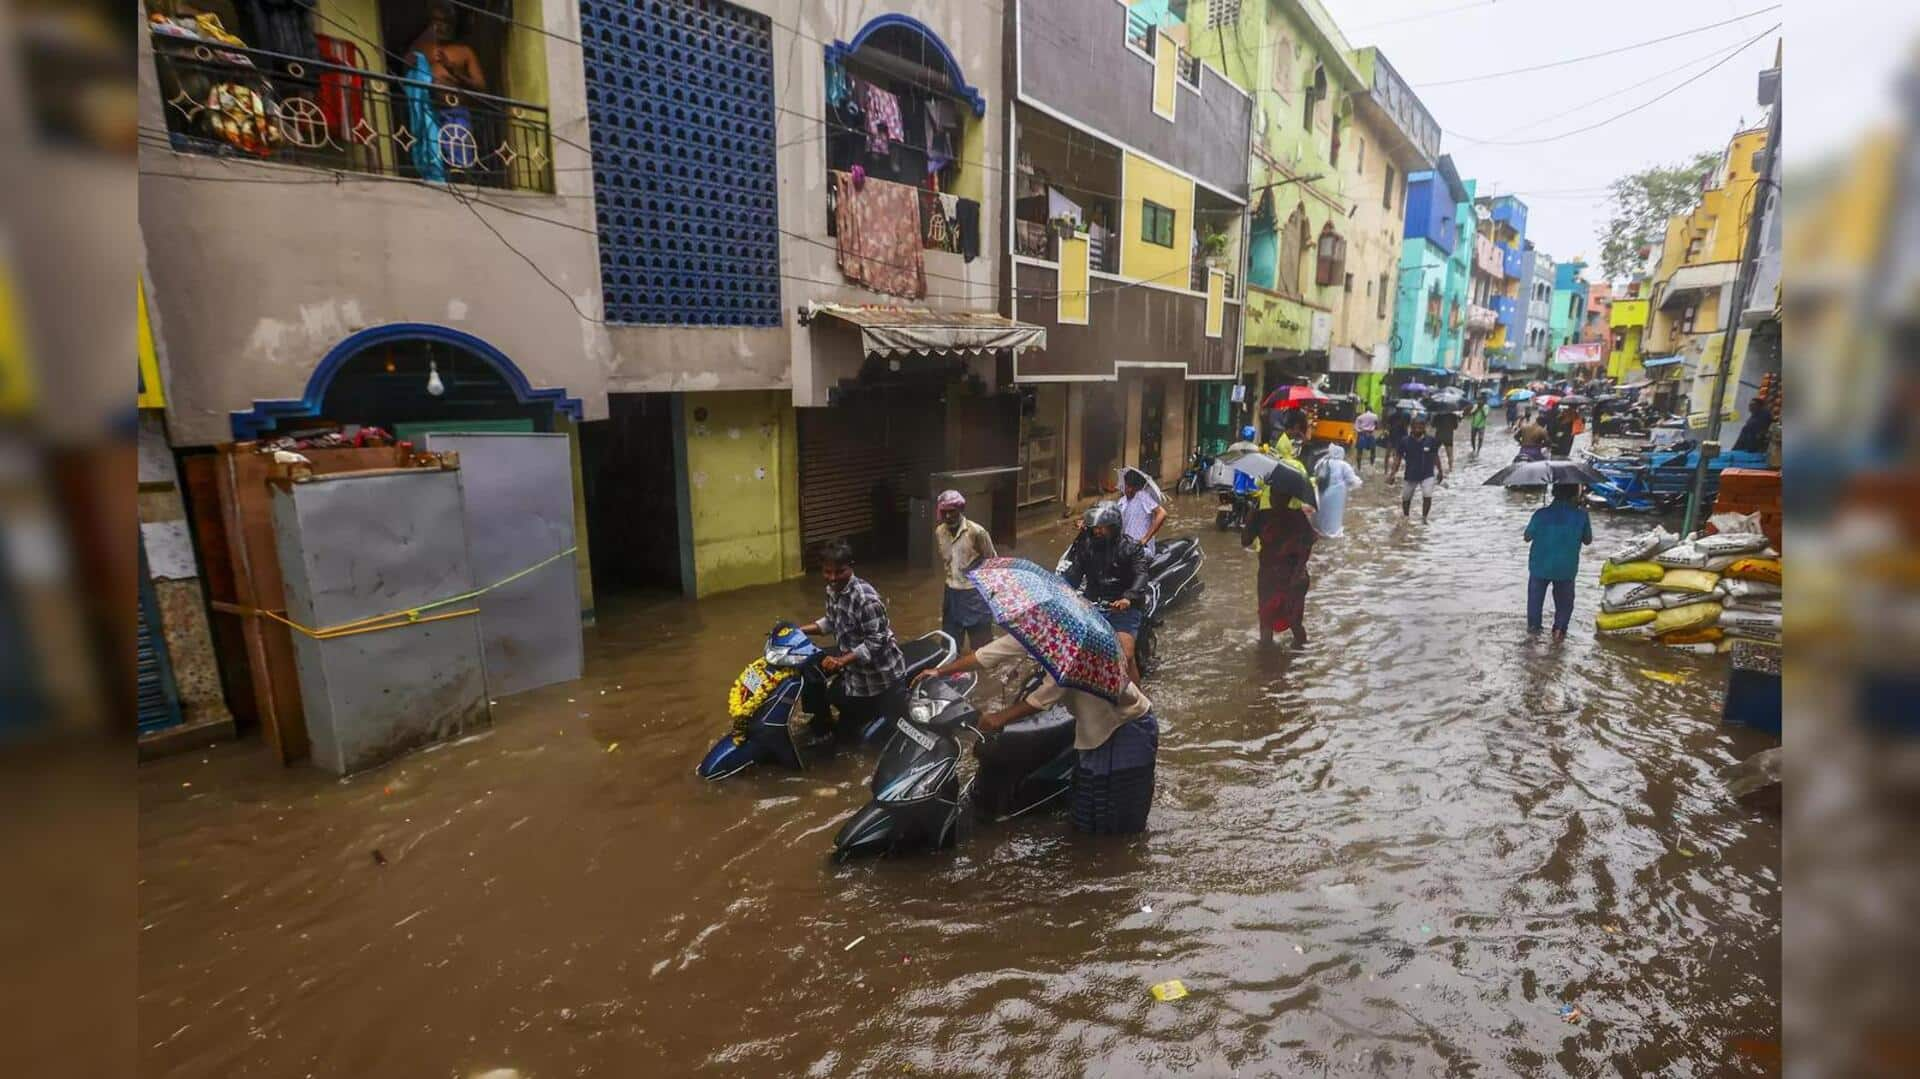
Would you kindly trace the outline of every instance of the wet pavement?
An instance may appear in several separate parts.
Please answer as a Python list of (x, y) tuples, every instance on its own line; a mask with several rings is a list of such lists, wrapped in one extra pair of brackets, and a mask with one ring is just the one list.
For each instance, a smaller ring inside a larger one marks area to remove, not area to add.
[[(1431, 523), (1405, 522), (1375, 468), (1347, 511), (1348, 538), (1317, 546), (1305, 650), (1256, 644), (1252, 556), (1211, 526), (1210, 499), (1178, 499), (1170, 529), (1203, 536), (1205, 592), (1169, 615), (1151, 695), (1163, 725), (1158, 794), (1147, 835), (1099, 841), (1072, 836), (1059, 816), (978, 829), (957, 852), (836, 867), (825, 857), (838, 823), (863, 803), (871, 756), (845, 756), (805, 775), (764, 771), (709, 786), (691, 769), (726, 724), (723, 695), (776, 617), (816, 615), (821, 591), (812, 579), (709, 599), (616, 602), (589, 633), (587, 678), (499, 702), (493, 732), (341, 782), (307, 769), (279, 770), (256, 741), (143, 766), (140, 846), (142, 1075), (461, 1076), (508, 1067), (527, 1075), (1760, 1075), (1778, 1071), (1779, 819), (1732, 803), (1719, 773), (1771, 742), (1717, 725), (1723, 664), (1592, 638), (1598, 555), (1585, 559), (1572, 638), (1559, 646), (1524, 633), (1526, 496), (1476, 486), (1513, 448), (1496, 432), (1482, 461), (1440, 491)], [(939, 581), (895, 567), (873, 572), (903, 636), (935, 628)], [(1597, 550), (1645, 524), (1596, 514)], [(1067, 536), (1030, 537), (1018, 553), (1050, 563)], [(1147, 988), (1176, 977), (1191, 995), (1163, 1004)]]

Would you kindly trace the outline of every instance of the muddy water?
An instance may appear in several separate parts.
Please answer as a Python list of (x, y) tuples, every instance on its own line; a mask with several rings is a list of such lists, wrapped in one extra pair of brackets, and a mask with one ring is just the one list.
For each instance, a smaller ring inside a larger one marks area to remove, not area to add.
[[(957, 853), (837, 868), (824, 857), (837, 823), (862, 802), (868, 759), (844, 758), (809, 774), (764, 773), (706, 786), (691, 768), (725, 723), (722, 695), (775, 616), (815, 614), (821, 594), (812, 580), (699, 602), (649, 601), (603, 611), (584, 680), (500, 702), (493, 733), (342, 782), (273, 767), (258, 745), (231, 746), (143, 768), (140, 1021), (145, 1075), (462, 1076), (502, 1066), (536, 1075), (1759, 1074), (1777, 1067), (1779, 823), (1729, 802), (1717, 774), (1763, 744), (1719, 728), (1716, 666), (1591, 638), (1597, 586), (1583, 578), (1573, 638), (1557, 647), (1523, 633), (1525, 499), (1474, 483), (1512, 450), (1497, 434), (1484, 462), (1442, 491), (1431, 524), (1405, 523), (1374, 469), (1348, 512), (1349, 537), (1316, 550), (1308, 648), (1261, 651), (1252, 628), (1252, 559), (1226, 536), (1205, 530), (1205, 594), (1170, 617), (1153, 695), (1164, 727), (1159, 792), (1148, 835), (1104, 843), (1071, 837), (1058, 817), (980, 831)], [(903, 633), (937, 621), (937, 582), (901, 570), (874, 572)], [(1207, 503), (1179, 505), (1178, 530), (1207, 529)], [(1147, 987), (1175, 977), (1192, 995), (1160, 1004)], [(1600, 547), (1639, 523), (1596, 517)], [(1021, 554), (1052, 556), (1065, 535), (1030, 538)], [(1678, 686), (1643, 677), (1642, 667), (1686, 675)]]

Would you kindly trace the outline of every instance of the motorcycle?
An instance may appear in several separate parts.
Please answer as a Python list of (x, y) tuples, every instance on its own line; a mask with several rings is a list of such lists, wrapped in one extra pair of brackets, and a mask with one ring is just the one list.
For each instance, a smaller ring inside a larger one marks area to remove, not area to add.
[[(810, 708), (826, 708), (827, 692), (837, 678), (819, 666), (827, 654), (790, 623), (780, 623), (770, 632), (761, 658), (748, 665), (736, 679), (727, 696), (734, 721), (732, 728), (720, 737), (695, 769), (699, 777), (712, 781), (728, 778), (755, 764), (772, 763), (793, 770), (805, 770), (808, 751), (818, 748), (826, 739), (802, 741), (794, 721)], [(953, 660), (959, 651), (949, 635), (937, 631), (901, 644), (908, 679), (920, 672)], [(871, 722), (860, 734), (861, 744), (872, 745), (884, 741), (892, 716), (881, 716)]]
[(1197, 449), (1191, 456), (1187, 467), (1175, 484), (1175, 494), (1199, 494), (1207, 482), (1207, 476), (1213, 467), (1215, 458)]
[[(1158, 607), (1169, 607), (1200, 588), (1199, 571), (1204, 561), (1204, 554), (1196, 537), (1181, 537), (1159, 542), (1150, 561), (1148, 579), (1158, 590)], [(1056, 573), (1063, 576), (1071, 569), (1074, 544), (1070, 544), (1056, 564)]]
[(1240, 531), (1251, 518), (1255, 508), (1255, 494), (1249, 491), (1221, 490), (1218, 494), (1215, 522), (1218, 531)]
[[(874, 798), (842, 826), (834, 840), (833, 860), (947, 849), (958, 844), (967, 820), (1004, 821), (1060, 804), (1072, 787), (1074, 766), (1074, 719), (1061, 705), (1016, 721), (990, 737), (979, 728), (979, 712), (967, 698), (977, 679), (971, 672), (928, 679), (915, 687), (906, 716), (897, 719), (870, 784)], [(959, 768), (962, 732), (973, 733), (979, 765), (963, 783)], [(1022, 691), (1023, 696), (1038, 685), (1037, 673)]]

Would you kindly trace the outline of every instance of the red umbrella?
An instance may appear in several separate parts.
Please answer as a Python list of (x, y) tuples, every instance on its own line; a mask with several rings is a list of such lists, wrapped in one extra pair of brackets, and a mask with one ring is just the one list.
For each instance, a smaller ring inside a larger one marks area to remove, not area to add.
[(1296, 408), (1309, 403), (1319, 403), (1332, 400), (1311, 385), (1296, 384), (1278, 388), (1267, 397), (1264, 407), (1270, 409), (1285, 409)]
[(1555, 408), (1559, 403), (1561, 399), (1559, 396), (1549, 395), (1544, 396), (1537, 396), (1534, 400), (1536, 405), (1543, 410), (1549, 410)]

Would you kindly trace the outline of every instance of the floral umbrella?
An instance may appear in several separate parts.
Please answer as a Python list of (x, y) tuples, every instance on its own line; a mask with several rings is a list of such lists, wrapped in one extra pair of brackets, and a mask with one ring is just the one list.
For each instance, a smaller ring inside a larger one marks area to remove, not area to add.
[(1060, 686), (1092, 693), (1110, 702), (1117, 702), (1129, 681), (1116, 636), (1104, 616), (1057, 575), (1025, 559), (1001, 557), (984, 560), (967, 574), (989, 607), (994, 621), (1013, 635)]

